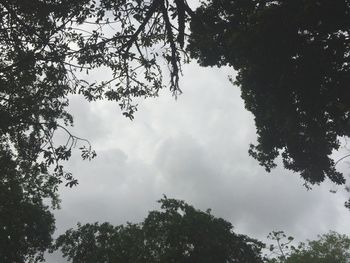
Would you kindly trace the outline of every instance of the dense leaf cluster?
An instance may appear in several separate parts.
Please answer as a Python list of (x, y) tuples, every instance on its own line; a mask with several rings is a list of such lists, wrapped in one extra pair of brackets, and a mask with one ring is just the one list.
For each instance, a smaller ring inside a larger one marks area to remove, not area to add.
[[(46, 205), (43, 204), (43, 198), (52, 195), (51, 187), (42, 175), (41, 177), (38, 170), (33, 170), (29, 178), (16, 169), (17, 164), (11, 158), (11, 152), (7, 149), (0, 148), (1, 157), (0, 162), (1, 172), (0, 187), (0, 261), (5, 263), (10, 262), (37, 262), (42, 260), (44, 252), (51, 243), (52, 239), (52, 235), (55, 229), (54, 220), (53, 216)], [(37, 186), (41, 186), (39, 191), (36, 190)]]
[(64, 256), (73, 262), (95, 263), (102, 262), (128, 262), (132, 263), (155, 262), (171, 262), (184, 263), (197, 262), (220, 263), (235, 262), (256, 263), (263, 262), (260, 254), (263, 244), (244, 235), (235, 234), (232, 230), (232, 225), (223, 219), (214, 217), (209, 211), (205, 212), (196, 209), (182, 201), (164, 198), (160, 200), (162, 211), (151, 211), (143, 223), (122, 225), (114, 227), (108, 223), (79, 225), (77, 230), (71, 229), (57, 239), (56, 248), (60, 248)]
[(321, 182), (327, 177), (336, 183), (343, 184), (345, 180), (342, 174), (336, 171), (334, 162), (330, 157), (331, 153), (340, 147), (338, 137), (350, 135), (350, 38), (349, 34), (350, 22), (350, 1), (346, 0), (335, 1), (329, 0), (314, 1), (304, 0), (283, 0), (245, 1), (214, 0), (204, 2), (202, 6), (196, 10), (196, 19), (192, 19), (190, 49), (193, 57), (197, 58), (201, 65), (231, 65), (239, 72), (235, 83), (240, 86), (246, 108), (254, 114), (258, 137), (258, 143), (250, 147), (250, 154), (260, 162), (268, 171), (276, 165), (274, 161), (281, 154), (285, 168), (299, 173), (308, 182), (312, 184)]

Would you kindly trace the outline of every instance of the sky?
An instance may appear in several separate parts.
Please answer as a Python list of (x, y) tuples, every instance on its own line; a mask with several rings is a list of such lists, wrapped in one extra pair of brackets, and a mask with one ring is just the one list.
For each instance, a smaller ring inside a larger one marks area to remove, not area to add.
[[(276, 230), (283, 230), (297, 240), (314, 239), (320, 234), (333, 230), (350, 235), (348, 224), (350, 220), (350, 213), (343, 205), (349, 196), (342, 189), (326, 182), (307, 191), (299, 175), (286, 170), (280, 164), (269, 174), (248, 154), (249, 144), (256, 142), (256, 136), (253, 116), (244, 107), (239, 88), (230, 83), (229, 76), (236, 74), (231, 68), (203, 68), (193, 63), (184, 67), (184, 75), (181, 80), (182, 95), (175, 99), (168, 90), (163, 90), (158, 98), (139, 101), (138, 111), (133, 121), (123, 117), (117, 104), (109, 102), (100, 102), (88, 103), (78, 96), (73, 96), (70, 101), (70, 111), (74, 116), (75, 124), (71, 132), (90, 141), (98, 155), (93, 161), (82, 161), (77, 150), (65, 167), (79, 180), (79, 186), (72, 188), (61, 187), (60, 191), (61, 209), (54, 212), (56, 219), (56, 236), (73, 227), (78, 223), (109, 222), (116, 225), (132, 222), (141, 222), (151, 210), (160, 209), (157, 202), (165, 193), (166, 197), (181, 199), (199, 209), (205, 210), (210, 207), (214, 215), (231, 222), (235, 231), (264, 241), (269, 232)], [(60, 263), (66, 262), (59, 253), (47, 256), (47, 262)], [(350, 165), (343, 161), (338, 167), (348, 176)], [(336, 153), (335, 158), (341, 157), (343, 153)], [(329, 190), (339, 190), (335, 195)]]

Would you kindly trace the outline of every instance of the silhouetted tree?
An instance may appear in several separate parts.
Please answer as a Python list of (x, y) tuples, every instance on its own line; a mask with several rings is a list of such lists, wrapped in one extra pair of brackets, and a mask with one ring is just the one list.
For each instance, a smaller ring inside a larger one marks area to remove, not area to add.
[(140, 262), (208, 262), (212, 263), (241, 262), (250, 263), (263, 262), (260, 254), (263, 244), (244, 235), (235, 234), (232, 230), (232, 225), (223, 219), (214, 217), (209, 211), (205, 212), (196, 209), (182, 201), (165, 198), (160, 200), (162, 211), (151, 211), (143, 223), (122, 225), (114, 227), (108, 223), (79, 225), (77, 230), (69, 230), (57, 239), (56, 248), (62, 249), (63, 255), (73, 262), (77, 263), (82, 262), (130, 262), (135, 263)]
[[(349, 1), (273, 0), (253, 1), (235, 0), (214, 0), (205, 2), (193, 13), (185, 0), (153, 0), (149, 1), (133, 0), (30, 0), (1, 0), (0, 5), (0, 136), (1, 158), (0, 176), (5, 178), (12, 173), (20, 174), (22, 179), (18, 182), (24, 198), (30, 199), (32, 192), (43, 198), (51, 198), (54, 208), (58, 201), (57, 194), (58, 185), (64, 183), (68, 186), (75, 186), (77, 182), (69, 171), (65, 171), (62, 162), (70, 158), (72, 148), (79, 144), (84, 159), (91, 159), (96, 155), (87, 141), (72, 134), (68, 128), (73, 124), (73, 118), (66, 110), (69, 94), (80, 94), (90, 101), (105, 99), (117, 102), (126, 117), (132, 119), (136, 110), (135, 97), (155, 97), (164, 85), (160, 58), (166, 61), (170, 73), (168, 79), (170, 90), (175, 96), (181, 92), (178, 84), (182, 63), (189, 60), (188, 52), (203, 65), (232, 65), (239, 72), (236, 83), (241, 87), (246, 106), (255, 116), (259, 144), (250, 148), (250, 154), (269, 170), (275, 166), (274, 159), (281, 153), (286, 168), (299, 172), (306, 181), (312, 184), (321, 182), (327, 177), (339, 184), (345, 183), (343, 175), (336, 171), (334, 162), (328, 156), (339, 147), (338, 136), (349, 136), (349, 47)], [(96, 69), (104, 69), (105, 80), (88, 82), (85, 77)], [(66, 132), (68, 140), (62, 144), (53, 140), (57, 129)], [(185, 26), (190, 20), (192, 24), (188, 33)]]
[[(0, 262), (8, 263), (23, 262), (38, 262), (43, 260), (43, 253), (51, 244), (52, 239), (51, 236), (55, 230), (54, 218), (47, 206), (43, 205), (43, 198), (48, 197), (52, 194), (49, 186), (44, 183), (44, 178), (36, 174), (37, 171), (33, 171), (33, 175), (28, 179), (23, 177), (15, 168), (17, 164), (11, 159), (9, 151), (5, 151), (0, 147), (0, 153), (2, 157), (0, 160), (0, 172), (1, 170), (0, 184)], [(40, 193), (35, 189), (31, 189), (31, 185), (41, 184)]]
[[(160, 55), (169, 63), (170, 73), (170, 88), (174, 94), (179, 94), (178, 79), (180, 68), (180, 53), (184, 43), (184, 26), (190, 10), (185, 1), (179, 0), (171, 2), (158, 0), (152, 1), (122, 1), (102, 0), (98, 2), (87, 0), (51, 0), (15, 1), (5, 0), (0, 2), (0, 15), (2, 19), (0, 23), (0, 114), (1, 121), (0, 128), (1, 143), (9, 146), (17, 163), (27, 162), (18, 168), (26, 175), (32, 166), (39, 166), (43, 173), (51, 173), (58, 184), (64, 180), (71, 186), (77, 183), (70, 174), (65, 171), (59, 161), (69, 159), (72, 147), (81, 139), (73, 135), (67, 129), (73, 122), (73, 118), (65, 109), (68, 104), (68, 95), (79, 93), (89, 100), (107, 99), (117, 101), (127, 117), (132, 118), (137, 106), (132, 103), (132, 97), (144, 97), (157, 96), (159, 90), (164, 86), (158, 59)], [(84, 73), (97, 68), (104, 68), (106, 79), (100, 82), (86, 82)], [(57, 146), (52, 139), (58, 128), (66, 132), (68, 142)], [(95, 154), (91, 149), (89, 143), (85, 141), (82, 149), (84, 158), (92, 158)], [(180, 29), (175, 31), (174, 24)]]
[[(0, 133), (2, 140), (13, 147), (19, 162), (23, 159), (30, 159), (35, 166), (40, 155), (44, 157), (40, 165), (45, 172), (52, 163), (55, 169), (53, 174), (58, 183), (65, 179), (70, 186), (77, 183), (69, 172), (65, 172), (59, 161), (69, 158), (72, 146), (81, 139), (69, 133), (66, 127), (74, 121), (66, 109), (69, 94), (80, 93), (89, 100), (106, 99), (117, 101), (127, 117), (132, 118), (136, 108), (131, 98), (156, 96), (163, 85), (159, 56), (168, 61), (170, 72), (170, 89), (175, 95), (179, 93), (178, 79), (181, 69), (181, 54), (187, 59), (186, 50), (203, 65), (232, 65), (239, 72), (236, 83), (241, 87), (246, 106), (255, 116), (259, 144), (251, 147), (250, 152), (268, 171), (275, 166), (274, 160), (281, 153), (285, 168), (300, 172), (305, 181), (312, 184), (321, 182), (328, 176), (334, 183), (343, 184), (345, 180), (342, 174), (336, 171), (334, 161), (328, 156), (339, 147), (338, 136), (349, 136), (349, 53), (349, 0), (323, 1), (291, 0), (266, 1), (218, 0), (206, 1), (193, 13), (185, 0), (122, 1), (102, 0), (97, 2), (90, 0), (61, 1), (55, 0), (12, 1), (6, 0), (0, 3), (0, 14), (3, 19), (0, 24), (0, 114), (1, 118)], [(99, 82), (87, 82), (80, 71), (88, 72), (97, 68), (103, 68), (109, 78)], [(58, 128), (68, 132), (68, 143), (58, 146), (53, 143), (52, 136)], [(91, 159), (95, 154), (87, 143), (83, 149), (84, 156)], [(185, 25), (191, 19), (190, 38), (187, 43)]]
[(309, 184), (321, 183), (327, 177), (338, 185), (345, 182), (343, 175), (336, 171), (334, 162), (330, 157), (331, 153), (340, 147), (339, 136), (350, 136), (350, 38), (349, 34), (350, 22), (350, 2), (346, 0), (335, 1), (329, 0), (312, 1), (306, 0), (254, 0), (250, 1), (238, 0), (213, 0), (204, 2), (196, 11), (196, 18), (191, 21), (191, 34), (189, 50), (202, 66), (223, 65), (231, 65), (239, 72), (235, 83), (240, 86), (246, 108), (254, 114), (258, 137), (258, 145), (251, 145), (249, 153), (263, 165), (267, 171), (276, 166), (274, 160), (281, 154), (285, 168), (299, 173)]
[[(70, 158), (72, 149), (77, 146), (81, 148), (83, 159), (92, 159), (95, 155), (88, 141), (72, 134), (68, 128), (73, 124), (73, 117), (65, 110), (69, 103), (68, 97), (72, 94), (81, 94), (89, 101), (104, 99), (116, 101), (122, 109), (124, 115), (132, 119), (137, 106), (131, 101), (135, 97), (150, 97), (157, 96), (159, 90), (164, 86), (158, 58), (163, 57), (169, 65), (170, 73), (170, 88), (174, 95), (179, 94), (178, 79), (180, 71), (180, 53), (184, 45), (185, 23), (188, 17), (189, 7), (184, 0), (165, 1), (161, 0), (147, 1), (125, 0), (121, 1), (109, 0), (94, 1), (90, 0), (2, 0), (0, 4), (0, 161), (0, 187), (7, 190), (9, 177), (14, 174), (19, 178), (16, 182), (17, 187), (3, 193), (4, 195), (19, 194), (22, 200), (18, 208), (6, 199), (0, 199), (0, 217), (5, 219), (8, 212), (14, 218), (25, 219), (24, 206), (31, 205), (45, 214), (47, 211), (41, 202), (43, 198), (51, 199), (53, 208), (57, 207), (58, 200), (57, 189), (62, 182), (71, 187), (78, 183), (72, 174), (64, 169), (62, 162)], [(100, 82), (87, 82), (85, 73), (98, 68), (103, 68), (106, 78)], [(67, 134), (67, 142), (58, 142), (53, 140), (58, 129)], [(11, 229), (9, 220), (2, 220), (0, 229)], [(18, 242), (18, 254), (26, 254), (27, 250)], [(38, 231), (38, 239), (43, 238)]]

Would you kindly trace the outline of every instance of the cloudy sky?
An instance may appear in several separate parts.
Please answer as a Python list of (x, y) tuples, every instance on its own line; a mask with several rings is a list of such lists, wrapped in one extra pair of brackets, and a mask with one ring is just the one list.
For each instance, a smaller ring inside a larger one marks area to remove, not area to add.
[[(149, 211), (158, 208), (156, 201), (165, 194), (169, 197), (182, 199), (200, 209), (211, 208), (213, 214), (229, 221), (234, 225), (237, 232), (264, 240), (267, 234), (273, 230), (282, 230), (300, 240), (311, 239), (330, 230), (335, 230), (349, 235), (350, 212), (342, 206), (348, 196), (339, 188), (337, 194), (330, 194), (329, 189), (338, 189), (328, 183), (307, 192), (299, 175), (284, 170), (281, 166), (267, 174), (247, 152), (249, 144), (256, 140), (255, 128), (252, 115), (246, 111), (238, 88), (229, 82), (228, 77), (233, 71), (227, 68), (201, 68), (194, 64), (185, 66), (181, 86), (184, 92), (176, 101), (168, 91), (164, 90), (159, 98), (139, 102), (139, 109), (133, 122), (122, 116), (117, 105), (109, 102), (87, 103), (79, 97), (72, 97), (70, 109), (75, 118), (75, 125), (72, 129), (73, 133), (90, 140), (98, 155), (92, 162), (82, 161), (77, 152), (66, 166), (79, 180), (78, 188), (61, 188), (62, 209), (55, 212), (57, 227), (56, 235), (63, 233), (67, 229), (75, 226), (77, 222), (85, 223), (98, 221), (119, 224), (142, 221)], [(48, 262), (65, 262), (58, 253), (48, 257)], [(339, 166), (345, 171), (349, 164), (344, 163)]]

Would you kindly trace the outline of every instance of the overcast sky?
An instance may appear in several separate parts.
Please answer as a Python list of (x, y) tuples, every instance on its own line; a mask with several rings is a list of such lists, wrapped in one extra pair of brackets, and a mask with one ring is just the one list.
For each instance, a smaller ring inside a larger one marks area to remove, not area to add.
[[(142, 221), (149, 211), (158, 208), (156, 201), (165, 193), (168, 197), (182, 199), (200, 209), (211, 208), (213, 214), (229, 221), (234, 225), (236, 231), (263, 240), (271, 230), (282, 230), (300, 240), (316, 238), (317, 234), (335, 230), (349, 235), (350, 212), (342, 206), (348, 196), (339, 188), (338, 194), (331, 194), (328, 190), (336, 188), (327, 182), (311, 191), (306, 190), (298, 174), (294, 174), (285, 170), (280, 166), (268, 174), (259, 164), (247, 154), (249, 144), (256, 140), (255, 128), (252, 115), (244, 108), (239, 89), (229, 82), (228, 75), (235, 73), (229, 68), (201, 68), (193, 63), (185, 67), (181, 87), (184, 93), (175, 101), (168, 90), (164, 90), (159, 98), (141, 101), (133, 122), (123, 117), (117, 105), (109, 102), (87, 103), (78, 96), (71, 99), (70, 109), (75, 118), (75, 125), (72, 129), (73, 133), (90, 140), (98, 155), (92, 162), (81, 161), (77, 152), (66, 166), (79, 180), (79, 185), (74, 188), (61, 188), (62, 209), (55, 212), (57, 229), (56, 234), (60, 234), (69, 228), (75, 227), (77, 222), (85, 223), (98, 221), (119, 224)], [(48, 262), (66, 262), (58, 254), (48, 256)], [(347, 163), (341, 165), (346, 172)]]

